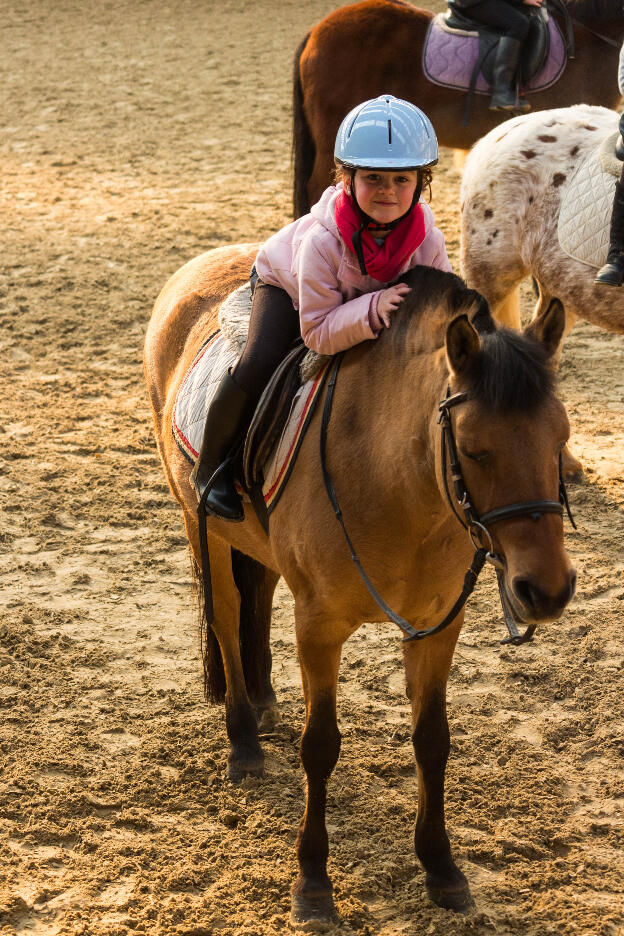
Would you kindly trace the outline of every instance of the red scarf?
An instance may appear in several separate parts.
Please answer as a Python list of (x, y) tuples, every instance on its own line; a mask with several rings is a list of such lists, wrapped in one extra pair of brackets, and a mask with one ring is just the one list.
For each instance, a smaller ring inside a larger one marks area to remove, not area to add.
[[(386, 236), (381, 245), (376, 242), (370, 230), (366, 228), (362, 231), (361, 242), (365, 264), (368, 275), (381, 282), (389, 282), (395, 279), (403, 265), (426, 238), (424, 215), (421, 205), (417, 204), (407, 214)], [(352, 253), (356, 253), (352, 240), (353, 236), (360, 228), (362, 217), (352, 197), (343, 190), (335, 200), (335, 220), (345, 245)]]

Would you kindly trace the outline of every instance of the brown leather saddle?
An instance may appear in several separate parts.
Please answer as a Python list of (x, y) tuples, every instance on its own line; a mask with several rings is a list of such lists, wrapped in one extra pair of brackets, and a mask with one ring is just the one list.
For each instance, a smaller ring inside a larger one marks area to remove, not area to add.
[[(264, 477), (263, 468), (274, 448), (278, 443), (290, 414), (293, 400), (297, 391), (301, 385), (300, 365), (308, 350), (302, 340), (298, 340), (275, 371), (265, 389), (256, 408), (245, 440), (240, 468), (236, 473), (241, 479), (250, 498), (256, 514), (264, 529), (268, 532), (268, 513), (263, 494)], [(309, 424), (317, 398), (307, 412), (305, 428)]]

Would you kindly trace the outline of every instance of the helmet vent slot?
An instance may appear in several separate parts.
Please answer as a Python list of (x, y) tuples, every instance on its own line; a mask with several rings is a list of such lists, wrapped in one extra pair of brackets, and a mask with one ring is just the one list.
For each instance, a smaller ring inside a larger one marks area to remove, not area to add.
[(389, 118), (387, 122), (388, 124), (388, 141), (391, 146), (392, 143), (392, 123), (390, 119)]

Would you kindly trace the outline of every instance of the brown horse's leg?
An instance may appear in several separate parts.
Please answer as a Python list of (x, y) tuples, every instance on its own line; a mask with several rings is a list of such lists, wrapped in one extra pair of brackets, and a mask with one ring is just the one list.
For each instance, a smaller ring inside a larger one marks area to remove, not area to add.
[(473, 904), (467, 880), (454, 861), (445, 827), (444, 808), (444, 775), (450, 747), (449, 729), (446, 713), (446, 686), (454, 648), (461, 624), (460, 620), (441, 635), (415, 643), (404, 644), (404, 656), (407, 680), (407, 690), (412, 706), (412, 737), (418, 772), (418, 811), (415, 830), (415, 850), (426, 871), (426, 886), (429, 897), (442, 908), (466, 912)]
[[(228, 776), (235, 784), (248, 775), (262, 776), (264, 768), (264, 755), (259, 743), (256, 717), (247, 692), (240, 648), (239, 631), (241, 597), (235, 583), (232, 564), (231, 547), (216, 537), (209, 537), (209, 549), (214, 610), (213, 631), (217, 638), (221, 652), (226, 682), (225, 708), (226, 712), (226, 728), (231, 747), (228, 759)], [(187, 532), (197, 560), (199, 552), (197, 538), (197, 521), (191, 524), (187, 523)]]
[(300, 872), (292, 888), (291, 922), (300, 923), (312, 920), (331, 921), (336, 919), (331, 882), (327, 874), (328, 838), (325, 822), (326, 792), (327, 782), (338, 759), (341, 739), (336, 720), (336, 690), (342, 643), (321, 643), (313, 639), (301, 639), (298, 619), (298, 646), (306, 706), (306, 720), (301, 742), (301, 758), (307, 780), (306, 808), (299, 830), (297, 849)]

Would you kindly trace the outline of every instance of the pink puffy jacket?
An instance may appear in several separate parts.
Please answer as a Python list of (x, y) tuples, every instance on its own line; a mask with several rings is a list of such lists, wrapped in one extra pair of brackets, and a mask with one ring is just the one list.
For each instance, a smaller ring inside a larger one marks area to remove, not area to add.
[[(379, 295), (387, 285), (361, 273), (356, 255), (344, 245), (334, 218), (334, 203), (343, 186), (341, 182), (337, 187), (328, 187), (308, 214), (286, 226), (268, 239), (259, 251), (255, 264), (259, 277), (265, 282), (282, 288), (288, 293), (300, 315), (301, 334), (307, 347), (323, 354), (334, 354), (365, 340), (377, 337), (382, 326), (376, 312)], [(400, 274), (417, 265), (425, 265), (451, 272), (442, 232), (435, 226), (432, 211), (426, 203), (420, 202), (424, 213), (426, 235), (422, 243), (401, 268)]]

